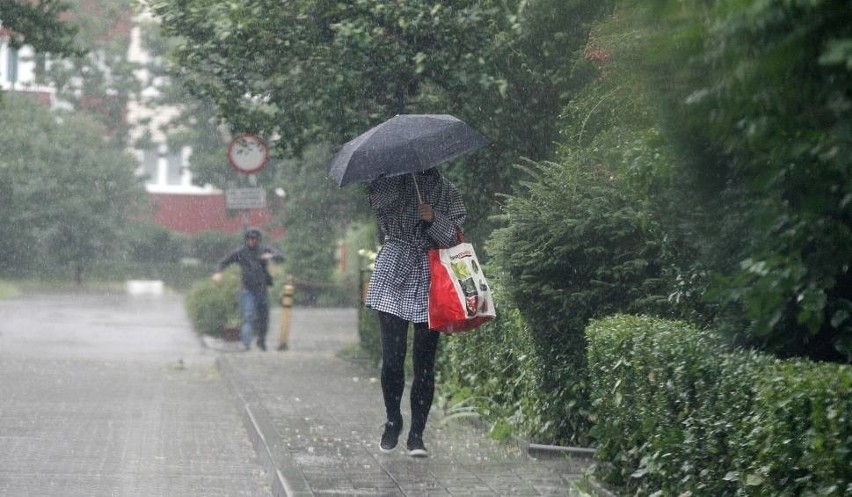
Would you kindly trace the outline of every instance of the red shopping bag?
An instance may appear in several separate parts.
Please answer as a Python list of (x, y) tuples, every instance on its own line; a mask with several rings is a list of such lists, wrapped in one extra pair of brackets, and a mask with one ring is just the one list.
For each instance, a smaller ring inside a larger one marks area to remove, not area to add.
[(429, 257), (431, 280), (428, 307), (428, 321), (430, 329), (448, 333), (469, 331), (495, 318), (496, 314), (490, 288), (480, 265), (473, 247), (470, 243), (462, 242), (452, 247), (429, 250)]

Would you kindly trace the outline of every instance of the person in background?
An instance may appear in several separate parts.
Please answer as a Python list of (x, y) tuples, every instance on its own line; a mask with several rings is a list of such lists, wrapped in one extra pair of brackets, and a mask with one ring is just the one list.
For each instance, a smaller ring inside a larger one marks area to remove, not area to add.
[(241, 271), (240, 305), (242, 318), (241, 333), (241, 340), (246, 350), (250, 349), (253, 335), (257, 337), (257, 346), (262, 350), (266, 351), (266, 336), (268, 331), (269, 317), (269, 304), (268, 287), (272, 286), (273, 280), (268, 270), (268, 261), (282, 262), (285, 258), (281, 252), (273, 248), (261, 245), (262, 235), (261, 231), (255, 228), (246, 229), (244, 240), (244, 246), (222, 259), (218, 264), (213, 276), (213, 280), (219, 282), (222, 277), (221, 272), (228, 266), (235, 263), (239, 264)]
[(369, 285), (365, 306), (379, 311), (382, 349), (381, 383), (387, 418), (380, 444), (381, 451), (388, 452), (396, 447), (404, 424), (400, 408), (405, 382), (404, 369), (409, 323), (413, 323), (414, 332), (413, 351), (414, 375), (410, 394), (411, 420), (407, 441), (408, 452), (413, 457), (426, 457), (428, 453), (423, 442), (423, 435), (434, 394), (434, 369), (439, 333), (428, 329), (428, 298), (430, 279), (428, 252), (432, 248), (454, 245), (466, 217), (466, 209), (455, 186), (433, 168), (422, 172), (376, 179), (368, 185), (369, 200), (384, 238)]

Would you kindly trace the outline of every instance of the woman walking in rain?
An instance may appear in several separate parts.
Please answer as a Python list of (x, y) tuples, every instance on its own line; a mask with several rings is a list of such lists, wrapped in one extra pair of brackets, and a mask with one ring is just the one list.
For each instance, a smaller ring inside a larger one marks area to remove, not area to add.
[(413, 323), (414, 332), (413, 351), (414, 376), (410, 394), (411, 420), (407, 441), (408, 453), (415, 458), (428, 456), (423, 440), (423, 435), (434, 394), (434, 366), (439, 333), (429, 329), (427, 308), (430, 279), (428, 251), (433, 248), (453, 245), (466, 217), (466, 210), (456, 187), (441, 175), (437, 169), (432, 168), (422, 172), (380, 178), (371, 182), (368, 189), (370, 204), (377, 217), (384, 241), (376, 260), (375, 269), (370, 281), (366, 305), (379, 312), (382, 347), (381, 383), (387, 418), (379, 447), (384, 453), (396, 448), (404, 424), (400, 408), (405, 382), (404, 369), (409, 323)]

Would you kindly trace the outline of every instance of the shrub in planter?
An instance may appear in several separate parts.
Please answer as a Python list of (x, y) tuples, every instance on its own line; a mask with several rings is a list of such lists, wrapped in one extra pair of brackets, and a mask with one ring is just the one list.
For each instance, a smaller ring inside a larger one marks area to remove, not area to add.
[(240, 315), (238, 291), (240, 284), (239, 268), (232, 267), (224, 271), (222, 280), (218, 282), (208, 279), (202, 280), (193, 285), (186, 298), (185, 303), (186, 310), (194, 329), (199, 333), (220, 338), (224, 338), (226, 329), (240, 326), (241, 319)]

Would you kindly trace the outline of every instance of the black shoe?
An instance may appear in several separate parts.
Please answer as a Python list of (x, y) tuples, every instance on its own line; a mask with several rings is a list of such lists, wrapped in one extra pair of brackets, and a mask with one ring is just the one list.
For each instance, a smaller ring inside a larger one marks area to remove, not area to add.
[(266, 347), (265, 340), (260, 338), (257, 340), (257, 344), (259, 348), (263, 351), (266, 351)]
[(280, 343), (278, 346), (277, 350), (281, 351), (285, 351), (289, 349), (288, 344), (286, 343)]
[(396, 422), (392, 421), (386, 421), (383, 434), (381, 438), (380, 449), (383, 452), (391, 452), (397, 445), (399, 436), (402, 430), (402, 420)]
[(407, 448), (410, 456), (417, 458), (424, 458), (428, 456), (428, 451), (427, 451), (423, 442), (422, 435), (418, 434), (410, 433), (408, 437), (407, 444)]

